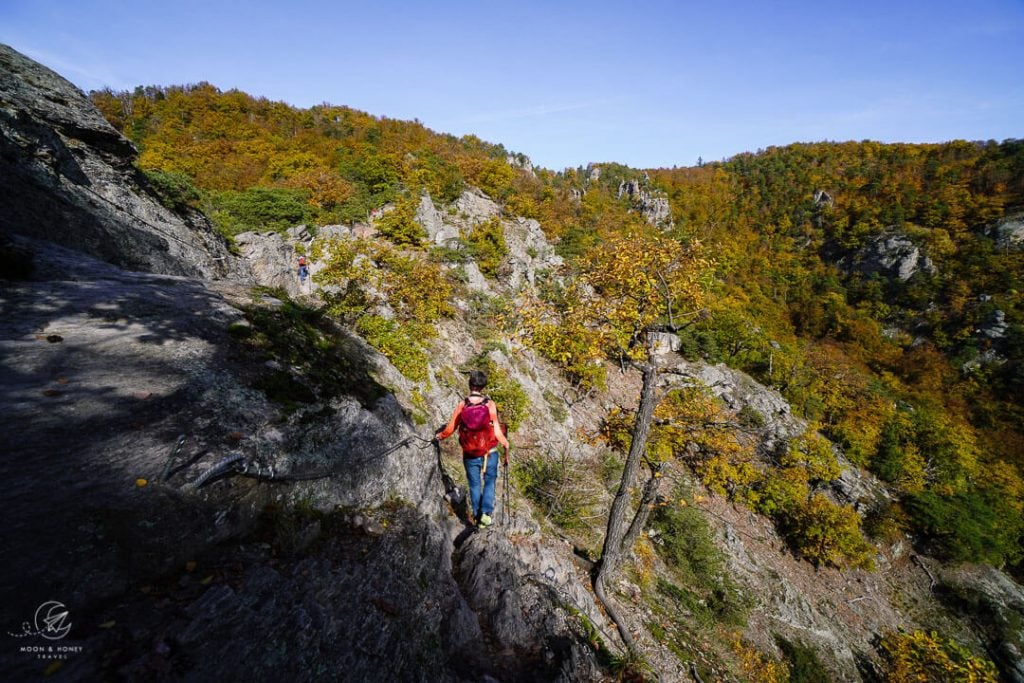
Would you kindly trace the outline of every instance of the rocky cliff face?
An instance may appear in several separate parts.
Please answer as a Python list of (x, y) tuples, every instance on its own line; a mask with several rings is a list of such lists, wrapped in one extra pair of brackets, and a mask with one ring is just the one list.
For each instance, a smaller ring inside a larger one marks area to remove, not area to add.
[(0, 45), (0, 210), (0, 233), (14, 233), (60, 243), (132, 270), (212, 278), (225, 273), (227, 256), (223, 241), (216, 237), (203, 217), (196, 216), (188, 221), (164, 208), (147, 189), (145, 179), (132, 165), (137, 153), (132, 144), (108, 124), (79, 90), (59, 75), (4, 45)]
[[(332, 240), (371, 237), (376, 234), (372, 224), (360, 224), (351, 226), (339, 225), (322, 226), (314, 231), (304, 226), (297, 226), (282, 234), (274, 232), (257, 233), (249, 232), (234, 236), (243, 260), (235, 263), (232, 277), (258, 284), (281, 288), (293, 295), (313, 294), (321, 289), (317, 276), (322, 264), (309, 260), (310, 278), (303, 284), (297, 276), (297, 260), (300, 255), (312, 253), (316, 244), (322, 246)], [(472, 290), (493, 294), (494, 287), (511, 292), (534, 284), (538, 273), (556, 268), (562, 264), (562, 260), (547, 241), (538, 222), (532, 219), (517, 218), (513, 220), (501, 219), (508, 252), (506, 274), (501, 283), (485, 278), (472, 258), (459, 265)], [(421, 197), (414, 220), (424, 228), (429, 243), (438, 246), (456, 246), (476, 225), (501, 215), (501, 208), (481, 193), (467, 189), (455, 202), (451, 212), (441, 213), (427, 194)]]

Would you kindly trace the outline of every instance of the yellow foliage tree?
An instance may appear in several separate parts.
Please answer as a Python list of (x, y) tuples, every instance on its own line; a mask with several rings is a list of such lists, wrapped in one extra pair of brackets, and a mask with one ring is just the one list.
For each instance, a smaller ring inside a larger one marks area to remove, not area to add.
[[(629, 649), (634, 650), (632, 637), (604, 593), (605, 582), (617, 571), (625, 554), (633, 546), (648, 518), (661, 479), (657, 464), (651, 462), (652, 474), (644, 488), (640, 506), (630, 515), (630, 492), (647, 451), (648, 439), (658, 399), (656, 390), (658, 371), (652, 355), (653, 334), (661, 330), (673, 330), (701, 310), (711, 263), (702, 256), (699, 244), (686, 245), (662, 234), (644, 230), (627, 230), (600, 243), (582, 259), (572, 283), (560, 292), (555, 303), (533, 301), (524, 307), (523, 327), (527, 333), (541, 333), (548, 354), (556, 354), (560, 330), (580, 331), (589, 341), (573, 361), (589, 363), (609, 354), (623, 365), (630, 364), (642, 371), (642, 389), (622, 477), (609, 515), (601, 561), (594, 578), (595, 592), (609, 611)], [(560, 319), (561, 328), (553, 327)]]
[(890, 664), (885, 679), (890, 683), (995, 683), (998, 679), (998, 672), (991, 661), (973, 654), (962, 646), (933, 632), (914, 631), (910, 633), (892, 632), (884, 636), (880, 644)]

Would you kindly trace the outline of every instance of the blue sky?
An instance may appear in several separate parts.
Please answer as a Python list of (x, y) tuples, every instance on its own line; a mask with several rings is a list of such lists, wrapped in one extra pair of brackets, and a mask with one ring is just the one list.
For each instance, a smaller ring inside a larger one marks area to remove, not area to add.
[(954, 139), (1024, 138), (1024, 0), (901, 2), (657, 2), (549, 1), (397, 2), (392, 0), (263, 2), (63, 0), (0, 0), (0, 40), (51, 67), (83, 89), (207, 82), (303, 107), (330, 101), (391, 118), (418, 119), (437, 132), (472, 134), (528, 155), (538, 164), (553, 169), (611, 160), (637, 167), (685, 166), (790, 142), (871, 139), (887, 142), (938, 142)]

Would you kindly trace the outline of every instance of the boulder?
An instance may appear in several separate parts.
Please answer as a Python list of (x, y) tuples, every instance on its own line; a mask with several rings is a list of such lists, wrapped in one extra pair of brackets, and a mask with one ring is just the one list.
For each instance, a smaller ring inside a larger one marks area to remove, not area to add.
[(469, 289), (491, 295), (493, 293), (487, 279), (480, 270), (476, 262), (470, 261), (461, 266), (467, 277), (466, 283)]
[[(291, 294), (300, 293), (300, 284), (297, 274), (297, 262), (298, 254), (295, 248), (295, 241), (275, 232), (256, 233), (251, 231), (235, 235), (235, 242), (240, 254), (245, 260), (249, 277), (255, 283), (266, 286), (283, 288)], [(316, 264), (310, 263), (309, 268), (313, 269)]]
[(987, 231), (995, 237), (997, 245), (1000, 249), (1012, 251), (1019, 251), (1024, 249), (1024, 214), (1017, 214), (1003, 218)]
[(455, 206), (458, 212), (464, 216), (469, 223), (473, 225), (484, 222), (489, 219), (500, 215), (502, 210), (500, 206), (477, 189), (464, 191), (456, 201)]
[(813, 201), (817, 207), (832, 207), (834, 204), (834, 199), (827, 191), (818, 189), (813, 194)]
[(669, 333), (658, 332), (651, 335), (651, 343), (654, 355), (661, 356), (680, 351), (681, 345), (681, 341), (678, 335)]
[(535, 177), (536, 175), (533, 164), (529, 157), (521, 153), (511, 154), (506, 156), (506, 162), (512, 167), (524, 171), (530, 175)]
[(853, 256), (853, 268), (865, 274), (877, 274), (890, 278), (896, 278), (902, 281), (908, 280), (919, 271), (931, 274), (937, 272), (933, 263), (911, 239), (905, 235), (893, 232), (887, 232), (874, 237)]
[(351, 226), (339, 225), (326, 225), (320, 227), (317, 231), (317, 237), (324, 240), (339, 239), (345, 239), (353, 237), (353, 229)]
[(429, 194), (425, 193), (421, 196), (414, 220), (421, 225), (427, 233), (429, 240), (436, 245), (442, 245), (448, 240), (459, 237), (457, 228), (445, 224), (443, 215), (438, 211), (433, 203)]
[(1004, 311), (1000, 310), (995, 310), (975, 332), (975, 336), (980, 338), (992, 340), (1001, 339), (1005, 338), (1009, 330), (1009, 326)]
[(745, 407), (758, 413), (764, 421), (760, 429), (761, 452), (771, 454), (783, 443), (803, 433), (807, 425), (791, 414), (789, 403), (776, 391), (760, 384), (744, 373), (722, 364), (713, 365), (684, 361), (674, 358), (673, 371), (678, 375), (694, 379), (706, 386), (731, 410), (737, 412)]

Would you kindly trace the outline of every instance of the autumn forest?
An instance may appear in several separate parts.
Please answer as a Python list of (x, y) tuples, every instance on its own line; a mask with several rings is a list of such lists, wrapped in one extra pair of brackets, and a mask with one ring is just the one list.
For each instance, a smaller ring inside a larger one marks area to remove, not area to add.
[[(525, 157), (479, 139), (437, 134), (418, 122), (398, 121), (328, 104), (303, 109), (203, 84), (91, 93), (96, 106), (141, 149), (138, 166), (169, 208), (205, 213), (227, 240), (242, 231), (361, 222), (383, 206), (393, 207), (376, 226), (388, 245), (356, 245), (340, 257), (349, 268), (366, 249), (396, 278), (394, 320), (364, 314), (354, 290), (328, 303), (415, 381), (429, 348), (431, 321), (453, 314), (447, 302), (449, 284), (435, 265), (472, 254), (486, 275), (499, 268), (504, 246), (499, 230), (485, 224), (463, 243), (443, 248), (428, 245), (414, 217), (422, 193), (443, 207), (472, 185), (502, 205), (507, 215), (537, 219), (570, 268), (611, 297), (614, 254), (654, 259), (680, 248), (676, 330), (686, 356), (741, 369), (776, 390), (851, 462), (876, 474), (898, 497), (859, 515), (816, 494), (838, 471), (829, 446), (810, 437), (777, 456), (776, 468), (760, 468), (743, 446), (694, 425), (712, 423), (713, 404), (698, 392), (680, 392), (663, 402), (649, 448), (653, 456), (685, 460), (708, 487), (775, 519), (804, 557), (824, 564), (868, 566), (867, 540), (912, 532), (931, 552), (952, 559), (977, 559), (1020, 571), (1024, 525), (1024, 251), (999, 231), (1000, 221), (1024, 209), (1024, 140), (901, 145), (864, 142), (793, 144), (688, 167), (634, 170), (611, 162), (557, 171), (530, 168)], [(618, 360), (631, 354), (629, 335), (597, 334), (583, 314), (598, 304), (553, 278), (540, 286), (534, 309), (493, 301), (486, 324), (528, 330), (535, 350), (560, 366), (582, 392), (603, 386), (607, 369), (594, 359)], [(638, 183), (644, 196), (668, 199), (670, 218), (653, 227), (623, 183)], [(624, 415), (608, 415), (604, 436), (612, 445), (622, 438)], [(885, 246), (914, 256), (905, 272), (885, 260)], [(699, 441), (699, 457), (683, 441)]]

